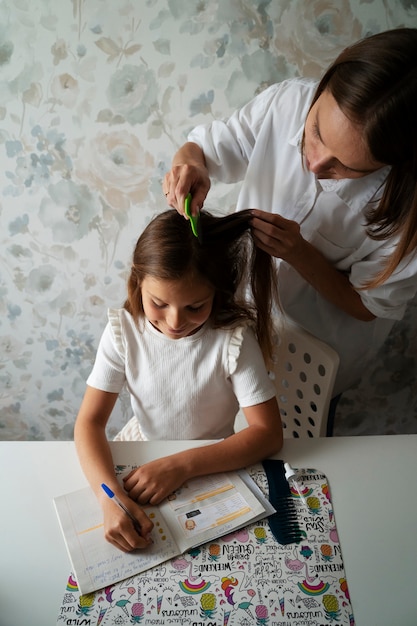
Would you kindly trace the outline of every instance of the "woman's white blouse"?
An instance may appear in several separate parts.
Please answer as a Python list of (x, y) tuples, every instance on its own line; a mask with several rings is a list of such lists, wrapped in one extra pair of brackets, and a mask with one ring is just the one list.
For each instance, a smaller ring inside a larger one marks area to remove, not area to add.
[(358, 290), (364, 304), (376, 317), (375, 321), (365, 322), (354, 319), (323, 298), (286, 262), (277, 259), (279, 290), (282, 308), (289, 317), (336, 349), (341, 360), (335, 387), (335, 394), (347, 388), (358, 379), (385, 339), (395, 320), (402, 319), (408, 301), (415, 295), (417, 288), (417, 254), (409, 256), (383, 285), (372, 290), (359, 288), (377, 274), (395, 246), (396, 240), (375, 241), (366, 235), (366, 211), (379, 199), (389, 166), (358, 179), (320, 180), (302, 166), (300, 148), (305, 120), (317, 83), (307, 79), (292, 79), (270, 87), (226, 120), (196, 127), (187, 138), (203, 149), (211, 176), (226, 183), (243, 181), (236, 209), (257, 208), (281, 215), (300, 224), (302, 236), (321, 252), (339, 270), (347, 274), (352, 285)]

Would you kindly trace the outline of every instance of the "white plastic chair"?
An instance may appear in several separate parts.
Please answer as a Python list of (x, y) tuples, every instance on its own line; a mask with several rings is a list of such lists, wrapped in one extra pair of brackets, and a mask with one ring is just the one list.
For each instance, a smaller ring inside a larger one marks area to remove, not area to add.
[(284, 432), (284, 437), (316, 437), (325, 436), (326, 432), (328, 412), (339, 362), (339, 357), (335, 350), (308, 332), (287, 320), (283, 321), (277, 320), (275, 324), (274, 341), (274, 366), (270, 376), (274, 379), (277, 391), (277, 398), (282, 420)]
[[(270, 374), (275, 383), (285, 438), (318, 437), (326, 435), (328, 413), (335, 380), (339, 364), (339, 357), (335, 350), (305, 330), (288, 321), (276, 320), (274, 324), (274, 352), (273, 356), (274, 366)], [(247, 426), (247, 422), (241, 409), (236, 416), (235, 428), (236, 432)]]

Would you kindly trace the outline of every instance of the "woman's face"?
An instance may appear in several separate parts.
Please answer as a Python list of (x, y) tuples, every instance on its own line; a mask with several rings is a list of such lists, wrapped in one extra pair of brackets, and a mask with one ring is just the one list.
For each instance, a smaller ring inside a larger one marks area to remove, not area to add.
[(384, 164), (374, 161), (364, 141), (360, 127), (353, 124), (342, 112), (331, 93), (325, 90), (319, 97), (308, 114), (305, 126), (304, 145), (304, 155), (307, 168), (320, 179), (360, 178), (384, 166)]
[(144, 313), (146, 317), (156, 329), (171, 339), (179, 339), (193, 334), (207, 321), (211, 314), (215, 290), (207, 283), (193, 274), (178, 280), (164, 280), (148, 276), (144, 278), (141, 288), (142, 301)]

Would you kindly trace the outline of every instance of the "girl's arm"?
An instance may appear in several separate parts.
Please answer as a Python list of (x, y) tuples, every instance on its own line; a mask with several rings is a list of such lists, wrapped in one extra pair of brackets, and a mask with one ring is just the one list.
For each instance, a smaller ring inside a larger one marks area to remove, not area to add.
[[(88, 385), (75, 423), (74, 438), (80, 462), (85, 475), (95, 493), (103, 510), (105, 534), (107, 540), (123, 551), (130, 551), (137, 548), (145, 548), (151, 541), (148, 535), (152, 529), (153, 524), (142, 510), (126, 493), (120, 485), (116, 478), (112, 456), (105, 432), (106, 425), (119, 394), (102, 391)], [(141, 536), (136, 532), (130, 519), (104, 492), (101, 486), (102, 482), (107, 484), (126, 506), (138, 521), (141, 527)]]
[(246, 418), (248, 423), (248, 427), (219, 442), (180, 452), (146, 464), (131, 472), (125, 479), (125, 487), (133, 499), (137, 499), (141, 503), (147, 503), (156, 504), (179, 487), (188, 479), (199, 476), (214, 473), (239, 469), (257, 462), (276, 453), (282, 447), (283, 437), (281, 420), (276, 396), (268, 401), (243, 409)]

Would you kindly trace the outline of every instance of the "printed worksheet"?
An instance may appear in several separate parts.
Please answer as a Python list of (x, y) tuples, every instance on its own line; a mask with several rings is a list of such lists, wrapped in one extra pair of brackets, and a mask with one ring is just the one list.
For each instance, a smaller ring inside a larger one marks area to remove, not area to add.
[(243, 515), (251, 513), (252, 510), (244, 498), (239, 493), (233, 493), (228, 497), (222, 499), (222, 500), (195, 508), (177, 516), (178, 523), (187, 537), (195, 536), (209, 529), (218, 527), (226, 523), (234, 521)]

